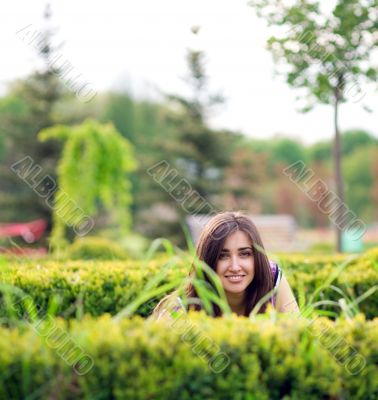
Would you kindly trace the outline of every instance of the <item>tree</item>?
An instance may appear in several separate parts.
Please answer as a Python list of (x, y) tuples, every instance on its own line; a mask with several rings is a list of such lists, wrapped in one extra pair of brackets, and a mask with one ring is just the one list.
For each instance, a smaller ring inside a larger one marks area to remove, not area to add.
[(243, 140), (233, 148), (230, 166), (225, 168), (224, 180), (222, 181), (226, 190), (223, 196), (224, 200), (223, 202), (226, 209), (230, 209), (243, 210), (255, 214), (261, 213), (262, 205), (260, 200), (262, 184), (267, 182), (267, 154), (256, 152), (246, 146)]
[[(108, 93), (106, 102), (102, 108), (101, 120), (106, 122), (110, 121), (123, 136), (131, 142), (134, 147), (138, 166), (136, 170), (131, 174), (133, 203), (132, 208), (134, 229), (141, 233), (152, 238), (164, 236), (168, 237), (177, 243), (176, 239), (182, 236), (181, 229), (176, 220), (173, 224), (168, 220), (167, 215), (175, 214), (177, 206), (170, 195), (157, 184), (146, 171), (154, 165), (158, 164), (162, 160), (166, 160), (172, 166), (176, 159), (175, 151), (171, 148), (177, 148), (177, 129), (168, 120), (168, 116), (171, 112), (167, 105), (146, 99), (136, 99), (130, 94), (125, 92)], [(161, 220), (164, 214), (165, 220)]]
[[(176, 165), (189, 181), (194, 189), (207, 200), (211, 200), (212, 195), (219, 193), (222, 189), (219, 184), (222, 174), (222, 169), (230, 162), (229, 142), (231, 133), (224, 131), (217, 131), (208, 127), (208, 119), (216, 106), (224, 103), (224, 98), (218, 93), (211, 93), (209, 89), (209, 80), (205, 70), (205, 55), (203, 51), (190, 49), (187, 54), (188, 75), (185, 80), (189, 87), (190, 95), (186, 97), (181, 95), (171, 94), (166, 95), (167, 100), (174, 106), (170, 119), (178, 131), (177, 145), (174, 151), (176, 158)], [(193, 27), (192, 32), (195, 37), (199, 34), (200, 27)]]
[[(373, 50), (377, 49), (378, 39), (376, 33), (378, 26), (378, 0), (338, 0), (330, 13), (323, 11), (320, 0), (294, 0), (290, 2), (279, 0), (251, 0), (250, 4), (256, 8), (258, 15), (266, 19), (269, 25), (281, 26), (282, 32), (268, 39), (268, 47), (272, 52), (276, 61), (285, 65), (283, 72), (288, 84), (295, 88), (301, 89), (307, 103), (302, 110), (309, 111), (318, 103), (333, 105), (334, 112), (334, 176), (336, 191), (341, 203), (344, 201), (344, 193), (341, 169), (341, 148), (340, 133), (338, 125), (339, 113), (339, 105), (348, 100), (359, 102), (365, 97), (361, 89), (361, 84), (376, 81), (378, 75), (377, 68), (373, 63), (371, 57)], [(337, 250), (341, 251), (341, 230), (336, 222), (337, 242)]]
[(130, 208), (132, 200), (131, 195), (131, 183), (127, 176), (136, 166), (131, 145), (115, 128), (112, 124), (102, 125), (92, 120), (87, 120), (83, 124), (72, 127), (58, 125), (42, 130), (39, 134), (40, 140), (57, 139), (64, 140), (65, 144), (62, 156), (58, 166), (58, 190), (54, 193), (53, 210), (53, 228), (51, 236), (51, 244), (54, 249), (60, 248), (66, 244), (66, 226), (72, 227), (75, 234), (79, 236), (86, 234), (93, 224), (91, 219), (99, 215), (101, 211), (105, 211), (111, 216), (113, 224), (119, 228), (120, 235), (127, 233), (131, 225), (131, 219)]
[(36, 51), (41, 65), (27, 77), (16, 81), (11, 84), (7, 95), (0, 100), (0, 134), (4, 139), (4, 145), (5, 149), (0, 170), (0, 179), (2, 183), (0, 193), (0, 220), (12, 222), (28, 220), (34, 218), (44, 218), (51, 222), (51, 210), (33, 191), (30, 187), (17, 177), (11, 170), (11, 166), (26, 156), (30, 157), (43, 168), (45, 174), (55, 176), (56, 163), (60, 149), (59, 144), (55, 143), (40, 143), (37, 139), (37, 134), (41, 129), (51, 126), (55, 123), (59, 122), (54, 111), (57, 104), (65, 95), (55, 69), (47, 60), (53, 58), (58, 48), (53, 43), (54, 32), (51, 27), (51, 10), (47, 7), (44, 16), (44, 27), (39, 33)]
[(331, 159), (332, 149), (332, 144), (330, 141), (326, 140), (324, 141), (320, 141), (313, 144), (308, 148), (308, 157), (310, 162), (321, 163), (327, 163), (332, 160)]
[(351, 210), (357, 214), (366, 221), (372, 221), (375, 216), (374, 212), (377, 203), (374, 200), (374, 187), (376, 178), (374, 175), (374, 161), (378, 151), (378, 145), (371, 145), (356, 148), (354, 152), (343, 158), (343, 167), (346, 185), (346, 195), (347, 203)]
[[(306, 153), (304, 148), (302, 144), (292, 139), (288, 138), (279, 138), (273, 143), (272, 154), (272, 163), (277, 164), (283, 163), (286, 167), (286, 165), (290, 165), (294, 163), (299, 160), (306, 162)], [(282, 171), (282, 168), (279, 170)]]
[(367, 132), (363, 130), (348, 130), (342, 134), (342, 147), (341, 151), (343, 156), (346, 156), (353, 153), (359, 148), (364, 147), (375, 144), (378, 144), (378, 140), (371, 135)]
[[(373, 177), (373, 185), (371, 190), (372, 196), (373, 204), (378, 204), (378, 149), (377, 147), (373, 155), (372, 175)], [(378, 208), (374, 206), (373, 215), (373, 217), (376, 221), (378, 218)]]

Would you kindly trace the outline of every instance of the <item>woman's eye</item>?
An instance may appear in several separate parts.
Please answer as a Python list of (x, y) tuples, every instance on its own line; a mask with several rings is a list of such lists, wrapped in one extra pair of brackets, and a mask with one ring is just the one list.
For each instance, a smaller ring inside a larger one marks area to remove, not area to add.
[(239, 254), (241, 255), (240, 256), (244, 257), (248, 257), (252, 256), (252, 252), (244, 252)]
[(220, 254), (219, 259), (226, 259), (228, 256), (228, 254)]

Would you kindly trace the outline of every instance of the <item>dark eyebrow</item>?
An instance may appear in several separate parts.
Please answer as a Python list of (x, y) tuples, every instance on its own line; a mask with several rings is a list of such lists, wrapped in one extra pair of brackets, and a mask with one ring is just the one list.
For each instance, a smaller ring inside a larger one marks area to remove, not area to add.
[[(252, 247), (241, 247), (243, 248), (238, 248), (238, 251), (249, 249), (249, 250), (253, 250)], [(230, 252), (228, 251), (230, 250), (225, 248), (220, 251), (222, 252)]]

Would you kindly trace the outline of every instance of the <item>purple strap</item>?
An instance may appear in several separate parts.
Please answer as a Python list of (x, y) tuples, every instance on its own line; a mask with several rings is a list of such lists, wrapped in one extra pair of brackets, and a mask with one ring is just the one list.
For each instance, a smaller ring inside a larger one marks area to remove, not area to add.
[[(276, 275), (278, 272), (278, 265), (275, 263), (269, 260), (270, 265), (272, 274), (273, 276), (274, 282), (275, 280)], [(276, 295), (278, 294), (274, 294), (271, 299), (271, 304), (272, 304), (274, 308), (276, 304)]]

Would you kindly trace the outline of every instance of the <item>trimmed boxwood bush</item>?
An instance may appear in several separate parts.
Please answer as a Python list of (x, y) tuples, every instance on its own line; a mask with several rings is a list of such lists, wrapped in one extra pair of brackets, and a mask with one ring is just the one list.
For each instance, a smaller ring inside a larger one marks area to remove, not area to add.
[[(323, 285), (331, 276), (337, 276), (332, 283), (332, 285), (342, 290), (343, 295), (332, 289), (324, 289), (322, 299), (337, 301), (345, 296), (351, 299), (355, 299), (361, 296), (370, 289), (378, 286), (378, 248), (374, 248), (355, 258), (349, 255), (320, 256), (310, 257), (304, 255), (288, 256), (280, 258), (282, 266), (289, 281), (293, 288), (296, 295), (298, 295), (298, 290), (302, 285), (306, 294), (311, 294), (319, 287)], [(368, 318), (372, 318), (378, 315), (378, 297), (376, 291), (364, 301), (358, 304), (359, 308)], [(352, 258), (352, 261), (340, 272), (336, 271), (345, 260)]]
[[(0, 299), (4, 300), (4, 292), (13, 293), (15, 289), (20, 289), (27, 295), (31, 297), (42, 312), (47, 311), (48, 303), (52, 296), (57, 296), (60, 302), (58, 313), (66, 318), (75, 317), (77, 310), (96, 316), (106, 312), (114, 314), (120, 311), (139, 295), (149, 280), (155, 276), (167, 260), (161, 257), (146, 263), (139, 261), (61, 261), (57, 262), (51, 261), (30, 262), (23, 263), (17, 262), (8, 266), (2, 265), (0, 269)], [(184, 276), (183, 265), (178, 262), (176, 267), (170, 268), (161, 283), (165, 283), (178, 276)], [(137, 312), (141, 315), (149, 315), (156, 304), (157, 300), (142, 306)], [(16, 307), (20, 307), (20, 295), (11, 295), (11, 303), (18, 303)], [(3, 300), (0, 304), (0, 317), (8, 314)]]
[[(69, 261), (63, 262), (45, 261), (21, 263), (0, 266), (0, 280), (3, 284), (15, 286), (32, 297), (41, 310), (46, 310), (49, 299), (53, 295), (60, 296), (61, 302), (58, 312), (68, 318), (75, 315), (77, 310), (97, 316), (105, 312), (113, 314), (117, 313), (143, 292), (145, 285), (160, 272), (162, 267), (169, 260), (163, 257), (159, 257), (147, 263), (140, 261)], [(280, 263), (297, 296), (300, 288), (306, 296), (310, 295), (333, 274), (345, 256), (326, 257), (289, 256), (280, 258)], [(336, 277), (332, 284), (342, 290), (347, 297), (356, 298), (378, 284), (378, 250), (374, 249), (364, 254), (349, 265)], [(184, 278), (188, 274), (191, 264), (189, 259), (180, 259), (169, 269), (160, 284), (166, 283), (178, 278)], [(377, 317), (378, 305), (378, 298), (375, 294), (359, 304), (359, 308), (369, 318)], [(148, 316), (162, 295), (140, 307), (137, 313), (142, 316)], [(333, 289), (324, 289), (323, 299), (338, 301), (343, 295)], [(1, 306), (0, 316), (4, 316), (5, 310)]]
[[(254, 320), (234, 316), (214, 319), (199, 313), (191, 313), (188, 318), (182, 316), (173, 322), (163, 321), (156, 322), (138, 317), (116, 321), (105, 315), (97, 319), (87, 317), (82, 321), (51, 320), (47, 328), (43, 324), (12, 329), (0, 328), (0, 399), (46, 398), (67, 399), (193, 400), (212, 399), (226, 400), (323, 399), (375, 399), (378, 392), (378, 348), (376, 339), (378, 335), (378, 318), (367, 322), (362, 315), (350, 321), (340, 320), (332, 322), (322, 317), (311, 321), (283, 316), (274, 321), (264, 315)], [(68, 358), (69, 346), (62, 350), (67, 342), (81, 351), (76, 357)], [(328, 340), (332, 335), (343, 342), (343, 348)], [(78, 366), (84, 359), (89, 360), (83, 367)], [(60, 339), (65, 334), (65, 341)]]
[(99, 237), (85, 237), (76, 239), (73, 244), (70, 245), (67, 250), (67, 254), (68, 258), (78, 260), (76, 259), (90, 260), (94, 259), (99, 260), (123, 260), (128, 258), (128, 256), (121, 246), (115, 243), (108, 239)]

